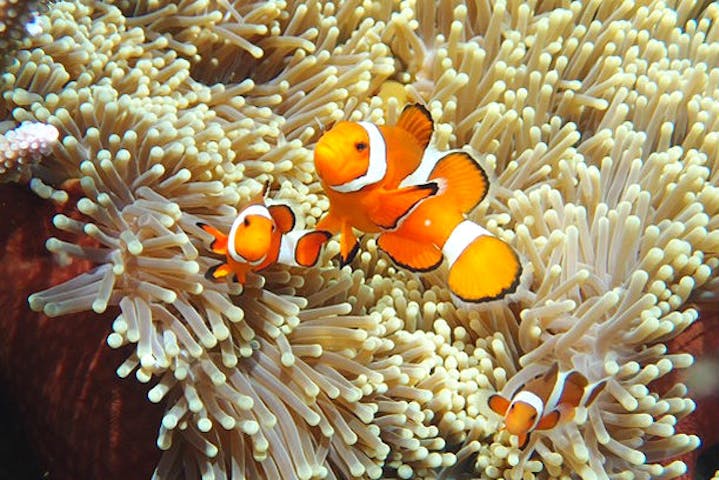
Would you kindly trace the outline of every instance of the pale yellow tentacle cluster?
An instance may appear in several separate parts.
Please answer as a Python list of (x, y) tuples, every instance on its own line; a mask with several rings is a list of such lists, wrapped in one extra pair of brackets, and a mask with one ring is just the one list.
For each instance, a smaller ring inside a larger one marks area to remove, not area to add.
[[(651, 382), (694, 361), (685, 352), (667, 352), (665, 343), (698, 318), (687, 302), (695, 295), (716, 296), (719, 258), (719, 34), (717, 5), (698, 2), (600, 1), (575, 2), (319, 1), (241, 2), (233, 0), (108, 2), (56, 1), (37, 19), (42, 33), (26, 38), (2, 75), (1, 112), (14, 122), (35, 121), (53, 126), (61, 133), (51, 155), (26, 169), (33, 189), (44, 197), (67, 200), (63, 189), (78, 184), (85, 195), (76, 205), (86, 220), (55, 216), (57, 228), (95, 241), (90, 247), (50, 238), (46, 246), (60, 258), (87, 258), (97, 265), (92, 271), (29, 298), (30, 307), (53, 316), (88, 310), (118, 309), (107, 344), (137, 346), (117, 374), (152, 383), (148, 399), (167, 405), (157, 443), (166, 452), (156, 470), (157, 478), (431, 478), (469, 475), (479, 478), (676, 477), (685, 465), (664, 460), (697, 447), (698, 438), (675, 433), (675, 423), (694, 409), (692, 394), (681, 383), (660, 395)], [(406, 102), (427, 104), (435, 121), (434, 148), (471, 150), (492, 178), (488, 197), (469, 217), (512, 244), (526, 262), (526, 282), (516, 299), (478, 309), (454, 304), (439, 272), (418, 277), (396, 268), (368, 236), (350, 269), (330, 265), (339, 245), (330, 241), (320, 267), (305, 270), (279, 266), (251, 276), (245, 286), (209, 283), (202, 275), (214, 263), (199, 221), (227, 229), (240, 208), (269, 181), (278, 200), (293, 205), (300, 224), (310, 229), (329, 206), (313, 171), (312, 146), (324, 129), (341, 119), (394, 123)], [(579, 409), (574, 421), (532, 436), (529, 446), (520, 451), (485, 403), (490, 392), (512, 393), (555, 361), (564, 369), (575, 368), (593, 381), (608, 377), (606, 392), (588, 409)]]

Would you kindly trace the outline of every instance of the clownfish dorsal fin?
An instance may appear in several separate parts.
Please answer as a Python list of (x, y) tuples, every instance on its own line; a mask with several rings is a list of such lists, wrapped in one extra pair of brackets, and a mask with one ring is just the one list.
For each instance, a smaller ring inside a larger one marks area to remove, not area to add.
[(556, 410), (553, 410), (542, 417), (535, 428), (535, 429), (540, 430), (545, 430), (553, 428), (556, 426), (560, 419), (560, 412)]
[(330, 232), (319, 230), (313, 230), (302, 235), (297, 241), (294, 259), (297, 264), (304, 267), (310, 267), (316, 264), (321, 252), (322, 247), (332, 236)]
[(395, 232), (385, 232), (380, 234), (377, 240), (378, 247), (389, 255), (395, 264), (412, 271), (419, 272), (423, 272), (432, 270), (438, 267), (444, 259), (441, 251), (437, 247), (430, 243), (416, 240), (412, 238), (401, 235)]
[(430, 112), (423, 106), (419, 104), (413, 104), (405, 107), (402, 112), (396, 126), (408, 132), (415, 138), (422, 149), (425, 149), (429, 144), (433, 131), (433, 121)]
[(226, 255), (227, 251), (227, 236), (215, 228), (209, 225), (204, 223), (198, 222), (197, 226), (207, 233), (213, 236), (214, 238), (210, 244), (209, 247), (212, 252), (221, 255)]
[(368, 213), (371, 220), (378, 226), (385, 229), (391, 229), (396, 227), (399, 220), (407, 214), (417, 203), (426, 198), (433, 195), (437, 192), (438, 187), (436, 183), (432, 182), (425, 184), (391, 190), (378, 190), (373, 201)]
[(265, 201), (269, 194), (271, 184), (269, 180), (268, 180), (263, 183), (262, 188), (259, 192), (250, 197), (249, 200), (240, 211), (240, 212), (249, 206), (254, 205), (265, 205)]
[(295, 224), (295, 215), (289, 206), (282, 204), (277, 204), (267, 207), (270, 214), (281, 233), (286, 233), (292, 230)]
[(489, 407), (496, 413), (500, 415), (504, 416), (509, 408), (510, 401), (498, 394), (494, 394), (489, 397), (488, 402)]

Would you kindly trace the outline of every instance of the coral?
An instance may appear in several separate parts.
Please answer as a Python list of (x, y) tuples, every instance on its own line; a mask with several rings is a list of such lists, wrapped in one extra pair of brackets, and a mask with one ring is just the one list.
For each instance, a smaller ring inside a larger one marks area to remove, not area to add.
[[(690, 299), (715, 295), (719, 247), (717, 14), (716, 4), (628, 2), (545, 3), (367, 2), (100, 2), (58, 1), (37, 18), (42, 33), (25, 39), (3, 73), (1, 110), (16, 122), (34, 121), (54, 126), (61, 134), (52, 154), (30, 168), (32, 191), (69, 204), (51, 220), (59, 232), (45, 243), (58, 265), (93, 265), (88, 271), (29, 296), (29, 308), (68, 323), (86, 311), (115, 316), (106, 344), (128, 354), (116, 372), (148, 384), (148, 399), (164, 408), (157, 444), (163, 452), (155, 477), (274, 478), (430, 478), (468, 474), (483, 478), (551, 478), (574, 474), (584, 478), (681, 476), (687, 466), (669, 459), (697, 448), (698, 438), (674, 427), (696, 407), (684, 383), (656, 386), (693, 362), (691, 355), (666, 345), (698, 319)], [(405, 102), (426, 103), (436, 122), (435, 146), (469, 149), (492, 176), (488, 198), (470, 215), (519, 251), (533, 280), (518, 299), (477, 310), (454, 304), (438, 272), (417, 276), (392, 266), (369, 237), (351, 266), (338, 270), (332, 259), (339, 247), (331, 241), (320, 266), (305, 271), (280, 265), (249, 277), (247, 285), (208, 282), (202, 275), (213, 262), (198, 220), (228, 228), (238, 210), (269, 180), (273, 196), (291, 204), (309, 229), (328, 207), (312, 168), (312, 146), (324, 129), (340, 118), (394, 123)], [(562, 368), (576, 368), (591, 381), (609, 376), (607, 390), (572, 422), (532, 436), (529, 446), (520, 451), (485, 404), (489, 392), (510, 393), (557, 360)]]
[(31, 168), (40, 161), (41, 156), (48, 154), (58, 138), (59, 132), (54, 126), (37, 123), (26, 122), (16, 128), (8, 131), (0, 137), (0, 181), (4, 183), (11, 181), (28, 181), (31, 176)]

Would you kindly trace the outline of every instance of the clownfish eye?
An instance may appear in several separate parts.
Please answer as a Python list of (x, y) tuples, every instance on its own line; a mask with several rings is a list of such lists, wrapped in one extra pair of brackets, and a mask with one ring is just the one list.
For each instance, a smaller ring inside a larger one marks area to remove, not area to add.
[(363, 151), (367, 148), (367, 144), (364, 142), (357, 142), (356, 144), (355, 142), (355, 147), (358, 152), (362, 152)]
[(250, 226), (250, 222), (249, 218), (245, 218), (243, 222), (243, 224), (245, 227), (249, 227)]

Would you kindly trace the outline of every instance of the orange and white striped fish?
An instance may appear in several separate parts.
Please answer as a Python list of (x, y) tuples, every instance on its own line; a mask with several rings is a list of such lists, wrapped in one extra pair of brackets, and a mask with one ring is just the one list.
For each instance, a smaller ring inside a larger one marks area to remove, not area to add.
[(263, 200), (256, 200), (244, 208), (235, 219), (227, 235), (207, 224), (198, 223), (199, 227), (214, 237), (209, 249), (214, 253), (226, 256), (224, 261), (212, 267), (206, 272), (205, 277), (211, 280), (218, 281), (232, 273), (240, 284), (245, 284), (247, 272), (257, 272), (276, 263), (308, 267), (315, 265), (321, 252), (322, 247), (331, 236), (329, 232), (318, 230), (293, 230), (295, 223), (294, 213), (289, 206), (282, 204), (266, 206)]
[(396, 227), (396, 222), (421, 200), (436, 193), (438, 186), (434, 183), (415, 185), (400, 188), (400, 183), (419, 167), (424, 150), (429, 143), (433, 128), (429, 113), (422, 106), (412, 106), (404, 110), (396, 126), (379, 126), (369, 122), (339, 122), (322, 136), (315, 147), (314, 164), (324, 190), (330, 201), (329, 213), (318, 223), (318, 228), (341, 234), (340, 245), (341, 265), (349, 263), (357, 252), (359, 246), (352, 227), (368, 233), (375, 233)]
[(575, 370), (560, 372), (558, 364), (554, 363), (550, 369), (543, 375), (528, 382), (513, 395), (511, 401), (499, 394), (494, 394), (488, 398), (489, 407), (497, 414), (504, 416), (505, 427), (510, 434), (518, 436), (518, 444), (521, 449), (526, 445), (532, 431), (539, 430), (547, 430), (553, 428), (561, 421), (567, 421), (573, 418), (575, 409), (580, 406), (589, 407), (606, 385), (606, 379), (593, 383), (589, 383), (585, 376)]
[(477, 162), (464, 151), (440, 152), (428, 147), (433, 130), (432, 115), (421, 105), (410, 105), (404, 109), (396, 126), (380, 126), (367, 122), (340, 122), (321, 137), (314, 151), (315, 168), (330, 202), (329, 213), (318, 223), (318, 228), (341, 234), (340, 245), (341, 264), (349, 263), (357, 250), (358, 244), (352, 228), (371, 233), (380, 233), (377, 244), (398, 265), (416, 272), (431, 271), (447, 259), (449, 266), (448, 284), (452, 293), (462, 301), (481, 302), (497, 299), (515, 291), (519, 283), (521, 264), (517, 255), (511, 247), (474, 222), (467, 220), (466, 216), (486, 195), (489, 184), (487, 176)]

